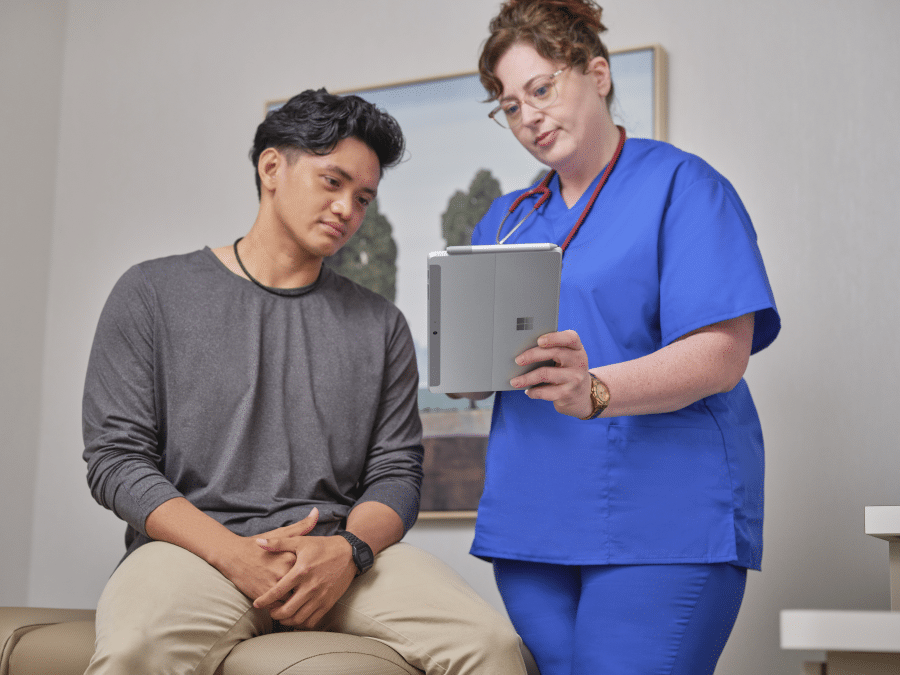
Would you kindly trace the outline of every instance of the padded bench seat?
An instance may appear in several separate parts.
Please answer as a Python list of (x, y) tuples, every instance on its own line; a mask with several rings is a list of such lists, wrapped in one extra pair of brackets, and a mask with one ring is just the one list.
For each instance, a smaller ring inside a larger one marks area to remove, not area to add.
[[(235, 647), (219, 668), (216, 675), (425, 675), (411, 666), (391, 648), (373, 639), (334, 633), (297, 631), (272, 634), (246, 640)], [(0, 675), (83, 675), (94, 649), (94, 610), (0, 607)]]

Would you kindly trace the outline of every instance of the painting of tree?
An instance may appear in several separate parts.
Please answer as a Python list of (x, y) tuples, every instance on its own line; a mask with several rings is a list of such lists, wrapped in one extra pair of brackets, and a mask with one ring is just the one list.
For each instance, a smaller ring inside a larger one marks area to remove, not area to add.
[(456, 190), (449, 200), (447, 209), (442, 215), (442, 233), (447, 246), (470, 245), (472, 232), (477, 224), (487, 211), (493, 201), (503, 194), (499, 182), (493, 175), (490, 170), (481, 169), (476, 172), (467, 192)]

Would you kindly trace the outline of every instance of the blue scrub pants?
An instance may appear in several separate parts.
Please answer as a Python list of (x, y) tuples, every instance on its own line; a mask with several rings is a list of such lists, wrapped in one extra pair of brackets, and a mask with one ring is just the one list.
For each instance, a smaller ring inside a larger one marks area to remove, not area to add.
[(727, 564), (683, 565), (572, 566), (494, 559), (494, 570), (500, 592), (513, 624), (534, 657), (542, 675), (712, 675), (739, 612), (746, 584), (746, 569)]

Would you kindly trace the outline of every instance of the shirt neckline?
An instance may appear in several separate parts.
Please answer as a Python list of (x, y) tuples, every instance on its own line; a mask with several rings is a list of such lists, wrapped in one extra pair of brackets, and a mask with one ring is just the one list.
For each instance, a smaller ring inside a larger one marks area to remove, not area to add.
[(326, 266), (323, 262), (319, 275), (315, 281), (308, 285), (294, 288), (276, 288), (256, 284), (242, 276), (235, 273), (224, 264), (212, 250), (209, 246), (204, 246), (203, 253), (212, 258), (217, 268), (233, 278), (252, 287), (258, 291), (277, 297), (287, 297), (292, 298), (301, 296), (310, 293), (320, 286), (324, 280), (326, 275)]

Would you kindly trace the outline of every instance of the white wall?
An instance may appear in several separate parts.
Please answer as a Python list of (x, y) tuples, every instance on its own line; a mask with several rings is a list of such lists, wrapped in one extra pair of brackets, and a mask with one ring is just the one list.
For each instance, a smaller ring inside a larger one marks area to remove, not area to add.
[[(670, 57), (670, 141), (707, 159), (732, 180), (753, 216), (785, 326), (777, 343), (752, 360), (749, 375), (768, 443), (765, 571), (750, 578), (746, 600), (718, 673), (797, 672), (802, 655), (779, 651), (778, 610), (792, 607), (887, 608), (887, 545), (863, 536), (864, 505), (900, 503), (897, 451), (900, 356), (893, 337), (899, 327), (897, 256), (900, 251), (900, 138), (895, 121), (900, 95), (892, 70), (900, 55), (893, 29), (900, 24), (900, 5), (892, 0), (861, 0), (851, 6), (831, 0), (762, 0), (751, 5), (733, 0), (605, 0), (611, 49), (659, 42)], [(48, 276), (11, 288), (6, 275), (0, 300), (4, 323), (23, 292), (32, 310), (46, 301), (46, 342), (41, 346), (42, 318), (31, 318), (23, 370), (17, 344), (3, 337), (3, 365), (20, 381), (1, 384), (3, 438), (22, 438), (3, 448), (3, 488), (12, 489), (13, 504), (35, 499), (31, 534), (3, 519), (3, 550), (33, 538), (30, 557), (2, 558), (4, 576), (29, 580), (28, 604), (90, 607), (121, 552), (122, 525), (89, 500), (80, 456), (80, 393), (89, 345), (100, 308), (114, 280), (131, 263), (158, 255), (229, 242), (247, 229), (256, 211), (251, 168), (245, 157), (265, 99), (285, 97), (311, 85), (343, 89), (472, 70), (487, 21), (498, 6), (494, 0), (267, 2), (70, 0), (66, 20), (51, 14), (38, 41), (64, 51), (54, 208), (35, 220), (22, 269), (39, 278), (48, 268), (43, 251), (52, 234)], [(420, 523), (408, 537), (461, 567), (479, 591), (497, 602), (489, 566), (466, 556), (471, 526)], [(13, 393), (36, 389), (34, 359), (43, 359), (36, 481), (27, 457), (35, 435), (15, 436), (34, 419), (34, 405)], [(47, 192), (20, 178), (11, 201), (26, 214)], [(20, 230), (2, 199), (4, 241)], [(14, 74), (3, 51), (4, 108)], [(50, 64), (36, 70), (50, 85), (59, 70)], [(44, 125), (28, 118), (23, 128), (36, 138)], [(4, 604), (20, 598), (6, 583), (0, 587)], [(3, 176), (14, 174), (16, 163), (2, 153)], [(0, 0), (0, 19), (20, 16)]]
[(0, 602), (9, 605), (26, 604), (32, 532), (33, 503), (40, 413), (40, 388), (53, 213), (64, 34), (64, 14), (52, 0), (1, 0), (0, 5), (0, 236), (4, 253), (0, 265), (0, 369), (0, 515)]

